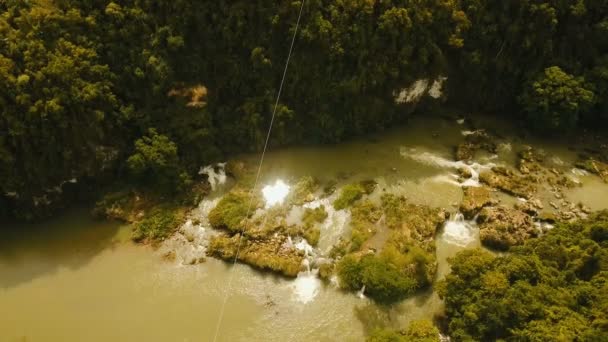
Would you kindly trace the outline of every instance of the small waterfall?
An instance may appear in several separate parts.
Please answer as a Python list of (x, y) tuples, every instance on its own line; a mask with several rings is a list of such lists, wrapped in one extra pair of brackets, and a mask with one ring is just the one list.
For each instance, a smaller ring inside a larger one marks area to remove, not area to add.
[(296, 301), (305, 304), (314, 300), (318, 293), (321, 285), (321, 280), (317, 277), (318, 269), (312, 268), (311, 265), (315, 262), (316, 254), (312, 246), (304, 239), (302, 239), (296, 243), (291, 242), (291, 238), (289, 238), (290, 243), (298, 250), (303, 251), (305, 256), (302, 262), (303, 271), (298, 274), (293, 284), (291, 284), (295, 297)]
[(366, 286), (364, 284), (361, 289), (357, 292), (357, 297), (361, 298), (359, 299), (364, 299), (366, 298), (364, 293), (365, 293)]
[(478, 229), (475, 220), (469, 221), (465, 220), (463, 213), (456, 213), (451, 216), (449, 220), (445, 223), (442, 238), (445, 242), (462, 247), (465, 247), (476, 241), (478, 237)]
[(497, 165), (493, 163), (482, 164), (475, 162), (470, 164), (463, 161), (453, 161), (433, 154), (428, 152), (419, 152), (414, 148), (402, 148), (400, 153), (403, 157), (412, 159), (418, 162), (438, 167), (458, 170), (461, 169), (465, 169), (470, 173), (470, 177), (460, 182), (456, 180), (460, 178), (458, 175), (449, 175), (452, 177), (442, 177), (442, 176), (435, 178), (439, 181), (443, 181), (464, 187), (477, 187), (481, 186), (479, 179), (480, 173), (485, 170), (490, 170)]

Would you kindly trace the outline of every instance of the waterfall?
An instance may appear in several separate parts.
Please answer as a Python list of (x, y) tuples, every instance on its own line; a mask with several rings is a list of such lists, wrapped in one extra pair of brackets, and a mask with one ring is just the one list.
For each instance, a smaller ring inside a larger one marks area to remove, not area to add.
[(453, 170), (465, 169), (469, 172), (471, 176), (461, 182), (456, 181), (460, 177), (457, 175), (453, 175), (452, 179), (445, 177), (438, 177), (437, 180), (453, 183), (462, 187), (477, 187), (481, 186), (479, 179), (480, 173), (485, 170), (488, 170), (497, 165), (492, 163), (482, 164), (475, 162), (470, 164), (463, 161), (453, 161), (433, 154), (428, 152), (419, 152), (414, 148), (402, 148), (400, 153), (403, 157), (412, 159), (418, 162), (438, 167), (444, 168), (455, 169)]
[(478, 230), (475, 220), (467, 221), (462, 213), (456, 213), (451, 216), (449, 220), (445, 223), (443, 231), (442, 238), (445, 242), (462, 247), (466, 247), (477, 240)]
[(364, 293), (365, 291), (366, 286), (364, 284), (361, 289), (357, 292), (357, 296), (362, 299), (366, 298)]

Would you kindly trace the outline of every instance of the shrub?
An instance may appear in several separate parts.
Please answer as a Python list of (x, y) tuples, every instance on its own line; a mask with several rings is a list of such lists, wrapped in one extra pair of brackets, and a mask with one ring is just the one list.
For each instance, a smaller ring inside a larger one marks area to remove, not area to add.
[(336, 210), (341, 210), (351, 206), (354, 202), (360, 199), (366, 191), (362, 185), (358, 184), (351, 184), (344, 186), (341, 190), (339, 197), (334, 201), (333, 205)]
[(393, 302), (404, 298), (415, 290), (416, 286), (416, 280), (412, 278), (390, 261), (380, 257), (371, 254), (363, 256), (359, 260), (356, 255), (351, 254), (344, 257), (337, 266), (337, 270), (343, 287), (350, 290), (358, 290), (365, 286), (365, 293), (374, 299), (380, 302)]
[(259, 204), (259, 203), (256, 199), (252, 199), (251, 208), (248, 208), (251, 196), (248, 192), (241, 190), (233, 190), (225, 195), (209, 213), (209, 222), (214, 228), (221, 229), (225, 229), (233, 233), (236, 233), (240, 232), (242, 228), (241, 223), (246, 218), (248, 209), (252, 214)]
[(132, 239), (137, 242), (162, 240), (168, 237), (176, 229), (181, 222), (182, 215), (171, 208), (154, 208), (146, 218), (140, 222), (135, 224), (133, 232)]
[(147, 134), (139, 139), (135, 143), (135, 153), (128, 158), (127, 163), (130, 172), (142, 183), (158, 185), (158, 188), (167, 192), (175, 192), (183, 189), (192, 183), (188, 174), (181, 170), (178, 154), (177, 145), (166, 136), (158, 133), (155, 129), (149, 129)]
[(367, 339), (367, 342), (440, 342), (439, 330), (433, 325), (433, 323), (427, 320), (412, 321), (405, 332), (401, 332), (386, 328), (382, 329), (375, 329)]

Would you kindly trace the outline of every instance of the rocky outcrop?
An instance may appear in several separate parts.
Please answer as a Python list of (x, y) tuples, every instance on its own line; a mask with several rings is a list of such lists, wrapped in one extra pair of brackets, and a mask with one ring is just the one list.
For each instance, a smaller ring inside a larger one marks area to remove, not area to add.
[(524, 174), (528, 174), (534, 172), (538, 172), (542, 170), (542, 164), (546, 157), (545, 153), (540, 151), (536, 150), (529, 146), (524, 146), (522, 151), (519, 152), (518, 168), (520, 172)]
[(507, 250), (510, 246), (520, 245), (527, 239), (538, 234), (531, 216), (522, 211), (501, 206), (496, 207), (487, 207), (481, 210), (478, 219), (478, 223), (480, 231), (480, 237), (482, 244), (490, 248), (501, 250)]
[(534, 179), (516, 174), (513, 170), (503, 167), (495, 167), (490, 171), (485, 171), (480, 174), (480, 181), (492, 187), (514, 196), (522, 197), (528, 199), (532, 198), (537, 188), (533, 185)]
[(231, 237), (224, 235), (220, 235), (212, 238), (207, 251), (208, 254), (230, 262), (234, 261), (238, 249), (238, 260), (254, 267), (264, 270), (268, 270), (282, 274), (289, 277), (296, 277), (301, 269), (304, 258), (304, 253), (300, 251), (290, 244), (288, 238), (282, 235), (276, 235), (264, 240), (256, 240), (250, 239), (245, 236), (240, 242), (240, 251), (239, 248), (239, 233)]
[(464, 198), (460, 206), (460, 211), (467, 219), (471, 219), (483, 208), (487, 206), (495, 205), (496, 201), (491, 198), (491, 194), (489, 189), (485, 187), (468, 187), (464, 189)]
[(464, 143), (459, 144), (456, 150), (456, 159), (459, 160), (465, 160), (465, 161), (473, 159), (475, 152), (479, 150), (483, 150), (487, 151), (491, 153), (496, 153), (497, 145), (494, 140), (491, 136), (487, 134), (485, 130), (475, 130), (477, 131), (467, 132)]
[(605, 182), (608, 182), (608, 164), (591, 158), (578, 162), (576, 166), (587, 171), (597, 175)]

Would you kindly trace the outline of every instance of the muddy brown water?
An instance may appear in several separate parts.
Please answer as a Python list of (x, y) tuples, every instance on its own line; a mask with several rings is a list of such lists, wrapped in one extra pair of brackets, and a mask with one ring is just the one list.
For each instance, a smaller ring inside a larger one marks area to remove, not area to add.
[[(306, 277), (291, 280), (256, 271), (245, 265), (234, 266), (212, 259), (194, 266), (162, 260), (160, 251), (131, 243), (129, 239), (130, 227), (110, 222), (97, 222), (90, 219), (85, 211), (76, 211), (40, 225), (9, 227), (0, 239), (0, 341), (209, 341), (213, 338), (220, 309), (230, 277), (233, 277), (218, 341), (362, 341), (368, 328), (379, 322), (396, 327), (405, 327), (412, 319), (431, 318), (442, 309), (441, 300), (431, 290), (389, 307), (381, 307), (364, 297), (340, 291), (334, 284), (323, 284), (314, 278)], [(457, 166), (451, 162), (454, 145), (461, 141), (466, 127), (457, 123), (455, 119), (423, 119), (383, 134), (333, 146), (279, 149), (268, 154), (263, 169), (262, 185), (281, 179), (291, 184), (301, 176), (311, 175), (323, 181), (338, 179), (339, 185), (361, 179), (376, 179), (382, 191), (405, 195), (414, 202), (456, 211), (455, 207), (462, 199), (462, 189), (453, 176)], [(448, 258), (463, 249), (480, 246), (473, 227), (464, 228), (462, 223), (445, 228), (450, 232), (439, 231), (436, 244), (440, 278), (449, 272)], [(595, 210), (608, 208), (608, 186), (595, 176), (572, 173), (584, 186), (565, 192), (571, 202), (580, 202)], [(536, 147), (544, 149), (559, 167), (570, 170), (576, 156), (568, 147), (553, 143), (531, 142)], [(478, 162), (512, 164), (517, 150), (526, 141), (506, 136), (511, 146), (505, 146), (497, 156), (480, 156)], [(330, 236), (337, 236), (334, 225), (346, 225), (336, 213), (335, 221), (327, 222), (321, 234), (321, 246), (331, 247)], [(515, 203), (517, 199), (497, 193), (497, 198)], [(254, 161), (256, 155), (242, 157)], [(302, 291), (306, 292), (307, 300), (302, 300)], [(495, 123), (504, 132), (503, 123)]]

